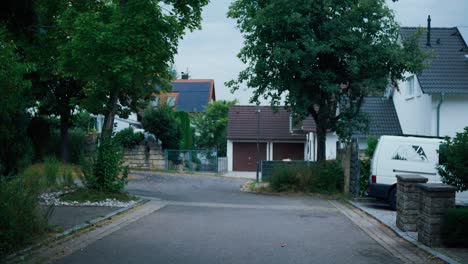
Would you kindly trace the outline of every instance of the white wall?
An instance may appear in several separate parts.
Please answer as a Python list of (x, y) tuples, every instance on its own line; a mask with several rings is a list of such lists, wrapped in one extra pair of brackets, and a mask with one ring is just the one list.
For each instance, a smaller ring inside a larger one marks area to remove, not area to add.
[(336, 159), (336, 142), (339, 142), (338, 137), (335, 133), (329, 132), (326, 137), (326, 159)]
[(233, 144), (232, 140), (227, 140), (227, 153), (228, 167), (228, 171), (233, 171)]
[[(446, 136), (454, 137), (457, 132), (463, 132), (464, 127), (468, 126), (468, 95), (464, 94), (456, 95), (450, 94), (445, 96), (440, 108), (440, 132), (439, 136), (443, 137)], [(432, 122), (431, 131), (433, 136), (437, 136), (437, 107), (440, 101), (440, 95), (433, 95), (432, 104), (432, 111), (431, 118)]]
[(119, 116), (115, 116), (115, 120), (114, 121), (116, 125), (114, 128), (114, 132), (118, 132), (126, 128), (129, 128), (131, 124), (139, 124), (139, 122), (137, 120), (137, 114), (135, 113), (131, 113), (127, 119), (120, 118)]
[(432, 135), (432, 120), (431, 116), (432, 102), (432, 95), (423, 94), (416, 75), (414, 77), (414, 94), (409, 96), (408, 89), (408, 81), (401, 81), (398, 83), (400, 92), (394, 89), (393, 96), (393, 101), (395, 106), (402, 130), (404, 134), (421, 135)]

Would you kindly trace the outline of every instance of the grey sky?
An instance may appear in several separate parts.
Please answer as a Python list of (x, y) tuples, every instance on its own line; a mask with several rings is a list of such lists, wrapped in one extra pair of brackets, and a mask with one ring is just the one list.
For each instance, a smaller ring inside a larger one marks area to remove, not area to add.
[[(202, 29), (189, 34), (180, 42), (179, 52), (176, 56), (175, 63), (178, 72), (189, 70), (192, 79), (214, 79), (215, 83), (217, 100), (227, 100), (238, 99), (241, 105), (248, 104), (252, 93), (250, 89), (242, 89), (233, 93), (223, 84), (235, 77), (245, 67), (236, 56), (243, 44), (243, 39), (234, 21), (225, 17), (232, 0), (211, 0), (210, 4), (204, 8)], [(387, 0), (388, 5), (395, 10), (396, 19), (403, 26), (426, 26), (427, 14), (431, 14), (433, 27), (449, 27), (458, 26), (467, 41), (468, 39), (468, 21), (467, 17), (468, 7), (468, 0), (400, 0), (395, 3)]]

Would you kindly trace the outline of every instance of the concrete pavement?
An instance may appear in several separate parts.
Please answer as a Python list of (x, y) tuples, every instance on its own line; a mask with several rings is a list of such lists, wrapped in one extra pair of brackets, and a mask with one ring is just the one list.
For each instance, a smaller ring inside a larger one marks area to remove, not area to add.
[[(104, 232), (100, 232), (81, 243), (74, 243), (69, 247), (64, 244), (66, 254), (57, 263), (397, 263), (408, 262), (408, 259), (396, 254), (383, 244), (378, 242), (366, 232), (366, 228), (379, 228), (371, 225), (359, 226), (338, 207), (325, 200), (311, 197), (298, 196), (259, 195), (239, 192), (239, 188), (246, 180), (204, 176), (165, 175), (146, 173), (141, 173), (139, 179), (130, 182), (127, 189), (132, 193), (166, 200), (164, 206), (149, 210), (124, 222)], [(155, 200), (146, 205), (154, 207), (154, 203), (163, 203)], [(42, 260), (48, 259), (49, 254), (44, 254)], [(59, 246), (55, 251), (61, 252)]]

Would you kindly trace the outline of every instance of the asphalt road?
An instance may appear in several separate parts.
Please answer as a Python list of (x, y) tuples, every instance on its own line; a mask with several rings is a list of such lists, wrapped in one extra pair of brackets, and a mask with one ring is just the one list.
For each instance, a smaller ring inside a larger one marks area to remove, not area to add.
[(268, 263), (400, 263), (399, 259), (395, 258), (325, 200), (309, 197), (294, 197), (248, 194), (239, 192), (239, 187), (245, 180), (197, 176), (169, 176), (144, 174), (141, 179), (131, 181), (128, 186), (128, 191), (135, 194), (159, 198), (170, 201), (168, 206), (125, 227), (60, 260), (59, 263)]

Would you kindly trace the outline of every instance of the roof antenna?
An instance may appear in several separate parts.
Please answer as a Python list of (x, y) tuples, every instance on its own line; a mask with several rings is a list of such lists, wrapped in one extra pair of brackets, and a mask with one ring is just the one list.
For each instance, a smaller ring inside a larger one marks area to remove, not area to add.
[(427, 24), (428, 22), (427, 29), (427, 41), (426, 46), (430, 47), (431, 45), (431, 20), (430, 15), (428, 15)]

